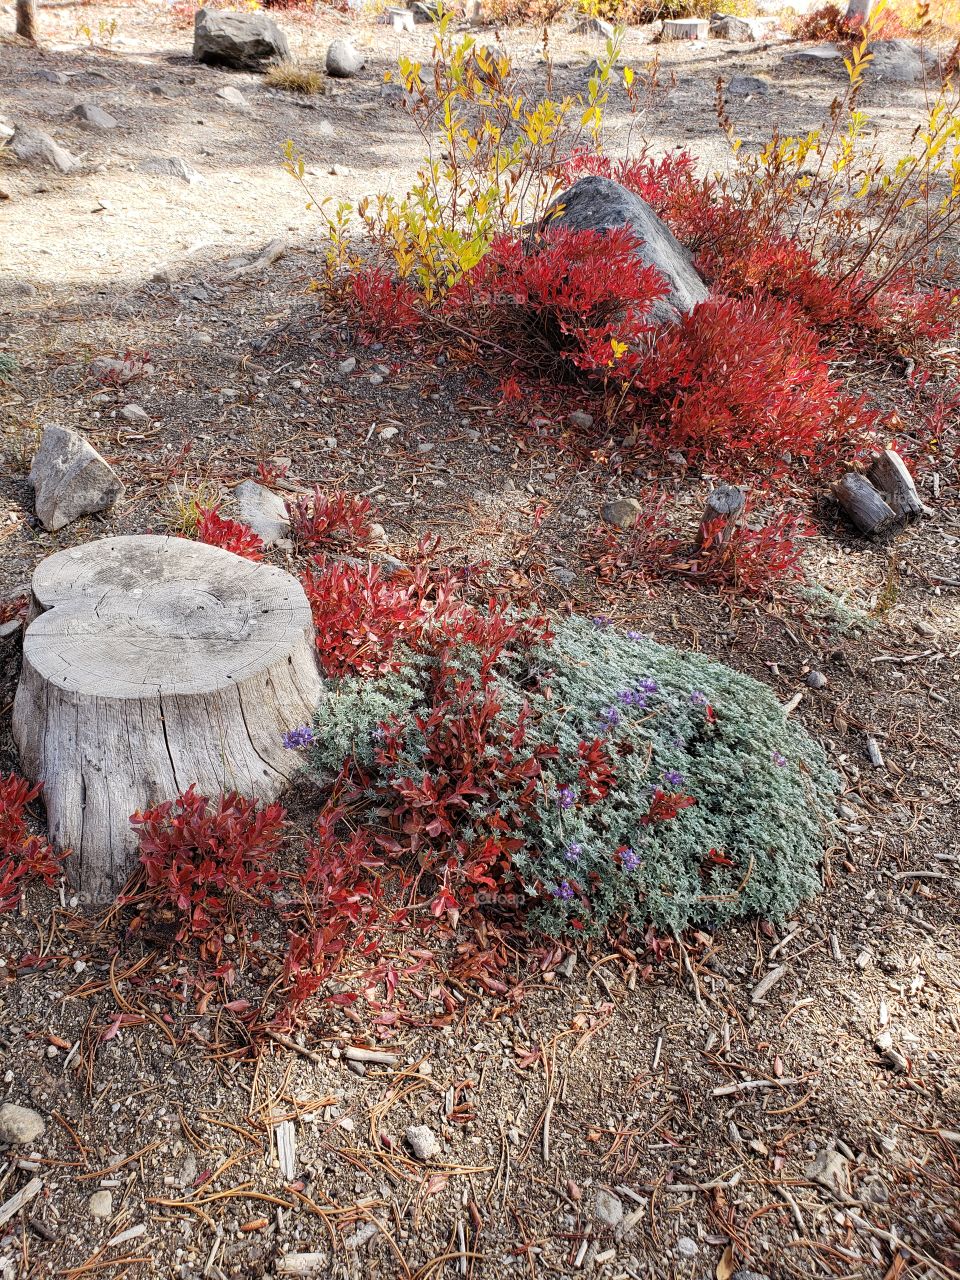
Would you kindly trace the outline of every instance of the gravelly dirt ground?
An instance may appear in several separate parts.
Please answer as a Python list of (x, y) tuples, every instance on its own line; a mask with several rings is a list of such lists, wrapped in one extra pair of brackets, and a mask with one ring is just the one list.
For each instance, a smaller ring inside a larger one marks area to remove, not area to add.
[[(0, 476), (1, 596), (12, 595), (49, 551), (107, 533), (172, 527), (171, 482), (225, 491), (272, 457), (290, 458), (291, 485), (334, 484), (369, 494), (399, 556), (426, 531), (553, 606), (605, 612), (669, 642), (701, 649), (771, 683), (786, 702), (812, 667), (828, 675), (826, 690), (806, 693), (795, 714), (824, 742), (847, 792), (823, 894), (778, 935), (733, 928), (643, 980), (637, 965), (611, 954), (508, 956), (504, 994), (465, 992), (433, 970), (398, 1031), (332, 1011), (306, 1037), (311, 1057), (278, 1045), (254, 1067), (223, 1051), (235, 1028), (222, 1008), (176, 1012), (171, 1040), (158, 1019), (168, 1006), (136, 988), (137, 949), (121, 945), (113, 976), (87, 928), (51, 894), (32, 892), (23, 913), (0, 922), (3, 1098), (38, 1108), (48, 1123), (35, 1152), (0, 1151), (0, 1205), (36, 1173), (44, 1187), (25, 1214), (0, 1227), (0, 1275), (274, 1276), (284, 1254), (315, 1251), (321, 1276), (725, 1277), (728, 1257), (772, 1277), (940, 1278), (959, 1274), (960, 991), (956, 772), (960, 621), (950, 580), (960, 577), (956, 474), (951, 456), (917, 476), (936, 517), (879, 546), (854, 540), (824, 501), (808, 555), (810, 579), (848, 601), (842, 618), (815, 601), (804, 618), (675, 589), (599, 593), (582, 560), (607, 492), (635, 489), (638, 476), (572, 467), (568, 455), (495, 417), (482, 369), (455, 370), (430, 350), (363, 352), (337, 326), (309, 322), (317, 223), (278, 161), (288, 136), (312, 159), (317, 194), (397, 188), (417, 160), (417, 137), (378, 86), (397, 48), (426, 50), (428, 34), (400, 37), (357, 23), (372, 60), (365, 76), (306, 106), (244, 77), (191, 65), (188, 38), (145, 9), (42, 9), (43, 53), (0, 45), (0, 114), (45, 128), (89, 162), (81, 176), (46, 179), (1, 167), (0, 324), (21, 372), (0, 390), (5, 452)], [(735, 107), (745, 137), (816, 123), (838, 81), (793, 70), (781, 51), (712, 47), (663, 49), (665, 90), (645, 122), (653, 146), (690, 145), (707, 168), (724, 163), (711, 105), (717, 70), (771, 73), (774, 92)], [(34, 524), (25, 470), (39, 427), (52, 419), (82, 428), (129, 486), (117, 511), (49, 536)], [(876, 127), (893, 148), (910, 134), (922, 92), (878, 87), (867, 94)], [(90, 356), (149, 351), (154, 373), (117, 393), (89, 378)], [(16, 767), (8, 721), (19, 658), (14, 638), (0, 652), (0, 768)], [(564, 87), (584, 78), (591, 40), (557, 29), (551, 41)], [(284, 21), (307, 58), (352, 23), (338, 15)], [(264, 274), (226, 283), (230, 262), (282, 234), (291, 250)], [(64, 118), (75, 101), (96, 101), (121, 121), (116, 134), (88, 135)], [(143, 155), (182, 155), (202, 176), (193, 186), (136, 172)], [(442, 1140), (427, 1168), (409, 1157), (401, 1138), (409, 1123), (427, 1123)], [(296, 1123), (297, 1178), (281, 1176), (271, 1133), (285, 1116)], [(345, 1047), (386, 1041), (397, 1063), (348, 1068)], [(112, 53), (85, 51), (77, 26), (119, 23)], [(873, 392), (895, 403), (903, 398), (902, 369), (869, 370)], [(832, 1148), (843, 1180), (829, 1191), (809, 1174), (812, 1159)], [(252, 111), (241, 117), (214, 96), (227, 83), (242, 87)], [(103, 1186), (113, 1192), (110, 1218), (91, 1218), (87, 1199)], [(886, 1028), (908, 1068), (896, 1071), (875, 1046)], [(536, 35), (505, 33), (507, 46), (532, 62)], [(131, 428), (116, 413), (128, 401), (147, 409), (149, 424)], [(783, 964), (785, 973), (762, 1001), (750, 999), (764, 973)], [(884, 768), (868, 763), (865, 734), (879, 739)], [(611, 148), (629, 126), (617, 107)], [(39, 78), (49, 70), (73, 73), (64, 85)], [(359, 356), (354, 374), (335, 372), (348, 354)]]

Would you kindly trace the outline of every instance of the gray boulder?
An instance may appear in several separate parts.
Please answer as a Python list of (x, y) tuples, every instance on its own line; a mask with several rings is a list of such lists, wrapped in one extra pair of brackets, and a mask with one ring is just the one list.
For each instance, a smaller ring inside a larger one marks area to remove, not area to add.
[(45, 1133), (45, 1122), (42, 1116), (34, 1110), (10, 1103), (0, 1104), (0, 1143), (15, 1145), (26, 1145), (34, 1142)]
[(81, 162), (44, 132), (17, 125), (9, 142), (9, 149), (18, 160), (29, 167), (44, 167), (51, 168), (66, 175), (82, 168)]
[(748, 75), (732, 77), (726, 87), (726, 91), (729, 96), (740, 97), (768, 95), (771, 90), (771, 82), (763, 77)]
[(193, 56), (199, 62), (247, 70), (290, 58), (290, 48), (286, 37), (274, 21), (262, 12), (235, 12), (200, 8), (195, 17)]
[(33, 459), (29, 479), (35, 490), (36, 513), (48, 531), (55, 532), (82, 516), (109, 509), (126, 489), (111, 467), (82, 436), (62, 426), (50, 425), (45, 428), (39, 449)]
[(83, 126), (92, 130), (107, 131), (112, 130), (118, 127), (118, 122), (106, 112), (94, 104), (80, 103), (71, 110), (70, 116), (78, 121)]
[(269, 489), (253, 481), (243, 481), (234, 491), (240, 520), (255, 532), (268, 548), (288, 537), (290, 529), (290, 520), (284, 501)]
[(602, 232), (625, 226), (632, 228), (639, 242), (638, 254), (645, 264), (656, 268), (665, 278), (669, 287), (669, 294), (655, 304), (649, 315), (655, 324), (671, 324), (709, 297), (707, 287), (693, 265), (692, 255), (679, 242), (666, 225), (642, 199), (614, 181), (598, 176), (588, 176), (581, 179), (556, 199), (547, 211), (547, 219), (551, 225)]
[(902, 39), (879, 40), (871, 44), (868, 51), (872, 55), (865, 71), (865, 79), (879, 82), (918, 83), (923, 80), (925, 71), (924, 58), (919, 47), (906, 40)]
[(201, 180), (200, 175), (189, 163), (178, 156), (164, 157), (157, 156), (146, 158), (139, 163), (138, 167), (141, 172), (155, 176), (164, 177), (174, 177), (191, 184)]
[(333, 41), (329, 46), (326, 57), (326, 71), (328, 76), (335, 78), (349, 78), (358, 74), (365, 64), (363, 59), (349, 39), (340, 38)]

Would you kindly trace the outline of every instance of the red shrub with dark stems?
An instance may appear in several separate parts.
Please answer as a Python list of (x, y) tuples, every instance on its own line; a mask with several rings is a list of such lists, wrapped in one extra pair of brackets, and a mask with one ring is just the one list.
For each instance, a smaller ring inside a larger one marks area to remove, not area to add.
[[(345, 840), (338, 834), (345, 817), (343, 809), (329, 805), (317, 818), (314, 837), (306, 844), (306, 866), (302, 875), (303, 903), (301, 930), (289, 934), (283, 974), (287, 989), (280, 1021), (294, 1023), (303, 1004), (317, 996), (337, 968), (345, 953), (362, 956), (371, 953), (378, 946), (383, 889), (378, 871), (384, 863), (375, 853), (372, 835), (367, 827), (355, 831)], [(344, 1002), (341, 996), (334, 994), (327, 998), (332, 1002)]]
[(404, 280), (398, 280), (388, 271), (380, 267), (365, 267), (350, 274), (346, 280), (343, 300), (349, 316), (356, 327), (360, 341), (366, 345), (376, 342), (386, 342), (399, 336), (413, 337), (421, 325), (423, 301), (421, 296), (411, 284)]
[(61, 872), (63, 860), (67, 854), (58, 855), (44, 838), (29, 834), (26, 823), (26, 807), (40, 796), (41, 785), (33, 786), (13, 773), (0, 778), (0, 913), (14, 910), (19, 906), (23, 888), (32, 881), (42, 879), (48, 887), (52, 887)]
[(803, 311), (813, 324), (824, 327), (843, 322), (860, 325), (869, 319), (870, 308), (857, 301), (856, 280), (839, 285), (819, 268), (813, 255), (788, 237), (771, 233), (741, 244), (736, 253), (729, 252), (729, 246), (712, 245), (710, 259), (710, 281), (717, 290), (740, 297), (771, 298), (794, 304)]
[(391, 667), (397, 644), (420, 634), (425, 621), (423, 604), (411, 584), (400, 585), (382, 577), (380, 568), (372, 564), (359, 566), (318, 556), (303, 576), (302, 582), (312, 610), (317, 640), (318, 659), (325, 675), (332, 678), (382, 671)]
[(681, 793), (667, 793), (658, 788), (654, 791), (648, 813), (641, 819), (642, 825), (647, 826), (655, 823), (673, 820), (682, 810), (692, 807), (697, 803), (694, 797)]
[[(249, 907), (266, 903), (279, 880), (272, 862), (282, 843), (287, 813), (280, 804), (265, 805), (232, 792), (213, 799), (199, 794), (192, 786), (179, 797), (133, 815), (130, 820), (139, 838), (139, 859), (145, 871), (148, 901), (162, 909), (172, 909), (181, 922), (176, 941), (197, 943), (204, 958), (219, 959), (225, 931), (241, 936)], [(144, 913), (134, 927), (143, 923)]]
[(368, 498), (336, 490), (327, 493), (316, 486), (311, 495), (301, 495), (296, 500), (286, 502), (293, 536), (298, 545), (307, 548), (327, 547), (348, 542), (353, 544), (366, 542), (370, 535), (371, 504)]
[(221, 516), (219, 512), (219, 503), (214, 503), (210, 507), (197, 507), (196, 539), (200, 541), (226, 550), (253, 560), (261, 560), (265, 549), (262, 539), (246, 525), (231, 518)]
[[(556, 756), (556, 747), (528, 739), (528, 712), (524, 709), (508, 723), (495, 692), (493, 672), (507, 651), (521, 650), (549, 632), (546, 619), (514, 620), (492, 606), (487, 614), (467, 609), (422, 638), (435, 659), (424, 698), (429, 711), (414, 718), (413, 724), (398, 719), (384, 724), (374, 759), (390, 780), (382, 785), (379, 813), (389, 832), (377, 838), (381, 849), (396, 855), (412, 855), (441, 882), (431, 910), (435, 917), (473, 906), (480, 887), (496, 891), (512, 880), (512, 856), (524, 845), (523, 827), (540, 797), (544, 764)], [(415, 731), (421, 772), (416, 778), (403, 773), (402, 754), (410, 731)], [(478, 671), (465, 675), (458, 660), (467, 641), (481, 652)], [(469, 840), (458, 837), (461, 815), (472, 806), (472, 834)]]
[(662, 275), (639, 260), (635, 234), (626, 227), (601, 233), (549, 226), (531, 246), (516, 236), (497, 236), (484, 258), (446, 295), (446, 314), (474, 319), (474, 328), (492, 336), (504, 354), (539, 377), (546, 370), (558, 379), (628, 377), (641, 359), (634, 345), (649, 327), (647, 318), (654, 303), (669, 292)]
[(781, 512), (770, 522), (755, 529), (741, 522), (731, 532), (721, 517), (702, 526), (701, 543), (696, 549), (673, 530), (660, 502), (660, 507), (649, 510), (641, 524), (621, 535), (605, 529), (598, 532), (593, 567), (600, 580), (624, 582), (680, 579), (718, 590), (733, 589), (743, 596), (769, 597), (782, 583), (801, 578), (802, 542), (811, 532), (806, 520)]
[(648, 399), (641, 411), (649, 437), (661, 451), (681, 450), (690, 462), (710, 465), (726, 476), (776, 478), (800, 461), (813, 470), (831, 464), (879, 424), (863, 399), (852, 399), (832, 375), (815, 333), (800, 322), (795, 308), (769, 300), (715, 297), (702, 304), (660, 337), (636, 380)]

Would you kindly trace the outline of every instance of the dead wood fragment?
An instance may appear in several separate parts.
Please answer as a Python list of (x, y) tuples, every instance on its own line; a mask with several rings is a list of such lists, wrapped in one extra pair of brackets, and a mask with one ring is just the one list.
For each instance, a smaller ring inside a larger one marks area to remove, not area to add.
[(835, 484), (833, 490), (835, 497), (851, 521), (861, 533), (869, 536), (882, 531), (896, 521), (896, 513), (868, 479), (856, 472), (851, 471)]
[(898, 517), (908, 520), (932, 516), (934, 512), (922, 502), (918, 494), (914, 480), (902, 459), (894, 450), (886, 449), (873, 459), (867, 473), (868, 479), (883, 495)]
[(721, 484), (711, 491), (707, 499), (696, 538), (696, 546), (700, 549), (711, 534), (711, 525), (716, 529), (716, 521), (722, 521), (719, 545), (726, 545), (732, 536), (744, 513), (747, 495), (746, 491), (736, 486)]

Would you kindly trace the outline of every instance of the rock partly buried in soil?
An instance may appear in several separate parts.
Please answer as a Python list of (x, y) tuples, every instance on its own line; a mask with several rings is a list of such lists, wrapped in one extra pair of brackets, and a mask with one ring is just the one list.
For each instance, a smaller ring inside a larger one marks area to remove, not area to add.
[(124, 494), (124, 486), (114, 471), (96, 450), (80, 435), (62, 426), (50, 425), (45, 429), (39, 449), (32, 462), (29, 479), (35, 490), (35, 512), (48, 531), (56, 532), (80, 517), (108, 509)]
[(200, 175), (190, 164), (177, 155), (170, 157), (149, 157), (141, 161), (138, 167), (141, 172), (154, 176), (178, 178), (190, 184), (200, 181)]
[(254, 70), (272, 63), (289, 59), (291, 54), (287, 38), (274, 21), (262, 12), (233, 12), (200, 8), (195, 17), (193, 56), (199, 62), (244, 70)]
[(250, 528), (260, 537), (266, 547), (272, 546), (289, 536), (290, 520), (284, 501), (275, 493), (254, 481), (243, 481), (234, 491), (240, 520)]
[(84, 127), (92, 130), (103, 131), (108, 131), (118, 128), (118, 121), (95, 104), (81, 103), (75, 106), (69, 114)]
[(224, 86), (217, 90), (216, 96), (239, 110), (249, 110), (251, 105), (240, 90), (233, 86)]
[(924, 58), (919, 48), (909, 41), (902, 39), (879, 40), (870, 44), (869, 49), (871, 57), (865, 69), (865, 79), (876, 81), (885, 81), (905, 83), (917, 83), (923, 80), (925, 72)]
[(644, 264), (655, 268), (664, 276), (669, 287), (669, 294), (655, 303), (649, 316), (656, 325), (674, 324), (680, 317), (708, 298), (708, 290), (693, 264), (692, 256), (679, 242), (666, 225), (642, 199), (619, 184), (607, 178), (591, 175), (581, 179), (556, 199), (547, 211), (545, 222), (577, 231), (588, 230), (603, 232), (625, 226), (632, 228), (639, 242), (638, 253)]
[(33, 1143), (44, 1134), (46, 1126), (43, 1117), (35, 1110), (10, 1103), (0, 1104), (0, 1143), (15, 1145), (27, 1145)]
[(609, 500), (603, 505), (602, 516), (605, 523), (624, 530), (632, 528), (636, 525), (643, 509), (639, 501), (633, 498), (622, 497)]
[(113, 1211), (113, 1201), (111, 1192), (105, 1189), (94, 1192), (88, 1200), (88, 1210), (91, 1217), (102, 1220), (111, 1218)]
[(63, 174), (70, 174), (82, 168), (81, 162), (45, 132), (17, 125), (8, 145), (11, 152), (21, 163), (29, 167), (40, 168), (51, 168)]
[(349, 78), (358, 74), (364, 67), (364, 60), (349, 39), (341, 38), (333, 41), (328, 48), (326, 58), (326, 72), (328, 76), (335, 78)]
[(616, 1228), (622, 1222), (624, 1215), (624, 1206), (619, 1197), (605, 1188), (601, 1188), (597, 1194), (595, 1202), (594, 1215), (597, 1221), (611, 1228)]
[(405, 1130), (405, 1137), (408, 1145), (415, 1158), (422, 1161), (428, 1161), (438, 1155), (440, 1150), (439, 1142), (431, 1129), (425, 1125), (412, 1125)]
[(736, 76), (731, 79), (725, 88), (728, 95), (738, 97), (759, 96), (768, 94), (772, 86), (770, 81), (763, 77), (749, 76)]

